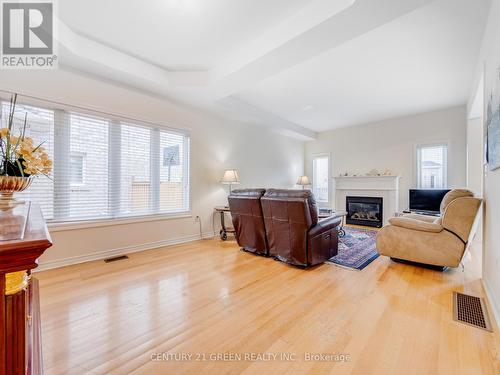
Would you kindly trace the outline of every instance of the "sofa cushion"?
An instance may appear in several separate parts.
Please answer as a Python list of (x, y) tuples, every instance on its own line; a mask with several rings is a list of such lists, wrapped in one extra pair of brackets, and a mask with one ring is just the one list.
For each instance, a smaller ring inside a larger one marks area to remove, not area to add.
[(464, 189), (453, 189), (445, 195), (442, 201), (440, 206), (440, 210), (441, 214), (443, 214), (447, 206), (454, 200), (458, 198), (465, 197), (472, 197), (475, 195), (470, 190)]
[(302, 199), (306, 199), (309, 208), (311, 220), (311, 226), (317, 225), (318, 219), (318, 210), (315, 198), (313, 194), (310, 190), (301, 190), (279, 189), (268, 189), (264, 196), (267, 198), (290, 198), (292, 199), (297, 198)]

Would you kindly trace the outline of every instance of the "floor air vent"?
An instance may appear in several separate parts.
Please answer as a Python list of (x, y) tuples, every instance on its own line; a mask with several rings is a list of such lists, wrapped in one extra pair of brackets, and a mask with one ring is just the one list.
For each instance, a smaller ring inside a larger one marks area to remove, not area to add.
[(104, 262), (107, 263), (118, 261), (122, 260), (129, 259), (129, 257), (125, 255), (121, 255), (123, 256), (120, 256), (104, 259)]
[(491, 325), (485, 303), (482, 298), (456, 292), (453, 292), (453, 320), (489, 331), (492, 331)]

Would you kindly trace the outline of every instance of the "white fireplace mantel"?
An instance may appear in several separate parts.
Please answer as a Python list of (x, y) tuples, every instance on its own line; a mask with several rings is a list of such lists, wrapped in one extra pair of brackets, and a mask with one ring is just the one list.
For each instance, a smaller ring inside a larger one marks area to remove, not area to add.
[(399, 184), (400, 176), (342, 176), (340, 177), (334, 177), (336, 190), (349, 190), (353, 188), (357, 189), (362, 188), (368, 190), (399, 190)]
[(399, 208), (399, 185), (400, 175), (396, 176), (344, 176), (334, 177), (335, 185), (335, 205), (336, 209), (346, 209), (346, 196), (378, 197), (383, 198), (383, 221), (385, 225), (389, 218), (395, 215)]

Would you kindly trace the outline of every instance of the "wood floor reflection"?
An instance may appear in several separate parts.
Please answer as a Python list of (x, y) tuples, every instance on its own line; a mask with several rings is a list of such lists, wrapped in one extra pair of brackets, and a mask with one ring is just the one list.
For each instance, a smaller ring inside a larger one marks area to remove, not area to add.
[(290, 374), (295, 373), (332, 374), (452, 374), (499, 373), (497, 348), (499, 336), (452, 321), (452, 290), (483, 295), (480, 280), (471, 270), (454, 270), (444, 273), (394, 263), (384, 257), (379, 258), (362, 271), (354, 271), (327, 264), (308, 270), (297, 269), (275, 261), (240, 251), (234, 241), (205, 240), (128, 255), (131, 259), (108, 264), (99, 261), (37, 273), (40, 281), (45, 374)]

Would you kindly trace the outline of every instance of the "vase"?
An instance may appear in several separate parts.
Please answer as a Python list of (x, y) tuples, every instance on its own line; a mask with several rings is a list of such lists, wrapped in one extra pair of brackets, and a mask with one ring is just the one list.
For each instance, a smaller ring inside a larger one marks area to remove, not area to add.
[(27, 189), (31, 185), (32, 181), (32, 177), (0, 176), (0, 210), (7, 210), (13, 208), (19, 204), (24, 202), (18, 201), (14, 197), (15, 192), (21, 192)]

